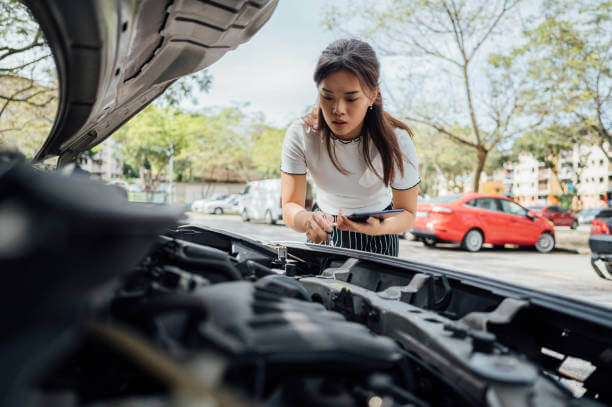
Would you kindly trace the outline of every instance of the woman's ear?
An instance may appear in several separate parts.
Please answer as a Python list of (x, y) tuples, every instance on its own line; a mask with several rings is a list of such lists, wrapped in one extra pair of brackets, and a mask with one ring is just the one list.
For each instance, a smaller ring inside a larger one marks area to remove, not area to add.
[(370, 106), (374, 104), (375, 100), (376, 100), (380, 93), (380, 89), (378, 86), (375, 91), (373, 93), (370, 99), (370, 103), (369, 104)]

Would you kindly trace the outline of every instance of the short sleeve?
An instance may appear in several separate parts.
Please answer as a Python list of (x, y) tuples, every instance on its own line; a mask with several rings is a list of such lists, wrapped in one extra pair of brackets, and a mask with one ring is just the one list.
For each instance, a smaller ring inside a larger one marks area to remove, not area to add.
[(404, 158), (403, 164), (404, 170), (403, 176), (397, 170), (395, 178), (391, 184), (391, 188), (399, 190), (407, 190), (414, 187), (420, 183), (420, 178), (418, 172), (418, 160), (415, 147), (411, 137), (409, 133), (402, 129), (396, 129), (395, 131), (402, 154)]
[(303, 125), (301, 120), (296, 120), (287, 130), (282, 146), (281, 171), (289, 174), (300, 175), (306, 174), (307, 168), (305, 156), (304, 139), (305, 134)]

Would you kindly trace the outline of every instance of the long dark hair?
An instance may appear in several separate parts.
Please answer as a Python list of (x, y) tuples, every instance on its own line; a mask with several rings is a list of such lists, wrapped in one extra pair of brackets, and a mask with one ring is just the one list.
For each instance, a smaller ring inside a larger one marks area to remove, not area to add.
[[(384, 111), (380, 91), (371, 107), (367, 111), (361, 133), (362, 152), (367, 166), (388, 186), (395, 177), (395, 170), (399, 170), (402, 176), (404, 175), (403, 156), (393, 128), (400, 128), (406, 130), (410, 136), (414, 137), (412, 130), (405, 124)], [(333, 42), (323, 51), (318, 61), (314, 75), (314, 80), (317, 86), (330, 74), (342, 70), (348, 71), (358, 78), (363, 88), (375, 93), (378, 87), (380, 72), (380, 65), (375, 52), (368, 43), (355, 39), (341, 39)], [(321, 109), (318, 105), (312, 112), (304, 118), (307, 125), (316, 130), (325, 138), (328, 153), (333, 164), (343, 174), (349, 173), (339, 165), (333, 143), (332, 131), (325, 121)], [(374, 145), (380, 154), (383, 166), (383, 174), (379, 174), (372, 164), (372, 158), (370, 154), (370, 142)]]

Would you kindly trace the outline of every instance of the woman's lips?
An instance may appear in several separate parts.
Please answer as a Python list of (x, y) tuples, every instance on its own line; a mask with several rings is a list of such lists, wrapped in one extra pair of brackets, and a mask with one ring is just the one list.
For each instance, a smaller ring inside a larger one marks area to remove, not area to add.
[(332, 124), (336, 127), (344, 127), (347, 123), (343, 121), (333, 121)]

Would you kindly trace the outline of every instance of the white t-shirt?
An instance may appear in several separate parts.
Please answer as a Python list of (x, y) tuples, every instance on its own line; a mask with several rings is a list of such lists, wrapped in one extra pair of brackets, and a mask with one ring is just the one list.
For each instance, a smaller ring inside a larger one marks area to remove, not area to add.
[[(287, 130), (282, 149), (281, 171), (290, 174), (305, 174), (309, 171), (317, 187), (317, 204), (322, 211), (336, 215), (341, 208), (344, 214), (381, 210), (387, 207), (392, 201), (392, 193), (390, 188), (386, 187), (381, 179), (369, 169), (363, 157), (361, 141), (352, 141), (347, 143), (334, 139), (332, 142), (336, 150), (337, 162), (350, 174), (344, 175), (334, 166), (327, 151), (324, 137), (306, 125), (302, 119), (297, 119)], [(404, 159), (404, 177), (397, 169), (395, 178), (391, 183), (391, 188), (401, 190), (411, 189), (419, 184), (417, 155), (413, 142), (407, 131), (396, 127), (395, 131)], [(377, 151), (372, 156), (372, 162), (378, 173), (382, 175), (382, 161)], [(370, 142), (371, 149), (376, 147)]]

